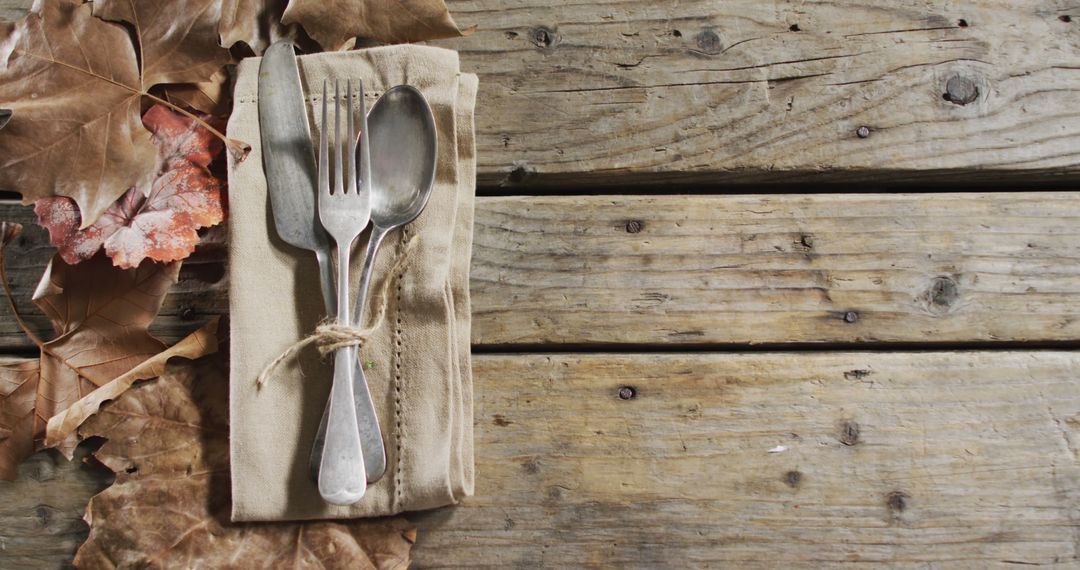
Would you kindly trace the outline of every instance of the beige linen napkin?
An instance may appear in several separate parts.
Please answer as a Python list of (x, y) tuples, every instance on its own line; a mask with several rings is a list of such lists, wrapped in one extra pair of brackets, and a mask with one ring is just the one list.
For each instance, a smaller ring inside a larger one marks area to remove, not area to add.
[[(387, 471), (358, 504), (345, 508), (324, 503), (309, 476), (308, 457), (330, 386), (332, 359), (321, 360), (312, 348), (280, 367), (272, 381), (258, 388), (255, 381), (262, 368), (298, 340), (311, 333), (324, 314), (314, 255), (283, 243), (275, 233), (262, 164), (258, 118), (258, 58), (247, 59), (240, 63), (228, 136), (251, 144), (253, 150), (244, 161), (229, 163), (231, 362), (230, 394), (233, 521), (263, 521), (377, 516), (449, 505), (473, 492), (474, 471), (468, 275), (471, 254), (475, 176), (473, 117), (477, 76), (459, 73), (457, 52), (422, 46), (393, 46), (356, 51), (302, 56), (299, 63), (315, 137), (323, 78), (363, 79), (370, 105), (385, 89), (400, 84), (415, 85), (426, 97), (435, 115), (439, 147), (435, 186), (427, 208), (417, 220), (388, 237), (381, 248), (372, 285), (373, 293), (412, 237), (417, 240), (402, 270), (390, 284), (384, 324), (362, 348), (361, 355), (386, 444)], [(363, 237), (354, 250), (354, 288), (363, 250)]]

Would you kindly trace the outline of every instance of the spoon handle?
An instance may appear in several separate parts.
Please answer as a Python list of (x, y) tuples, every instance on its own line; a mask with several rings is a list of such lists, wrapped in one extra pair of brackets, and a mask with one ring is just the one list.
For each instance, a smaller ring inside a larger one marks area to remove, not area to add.
[[(386, 465), (385, 445), (382, 436), (381, 429), (364, 373), (363, 358), (359, 356), (354, 361), (353, 386), (356, 414), (368, 483), (376, 482), (385, 473)], [(359, 285), (352, 323), (362, 327), (365, 307), (378, 248), (389, 231), (374, 224), (368, 240), (360, 276)], [(310, 458), (310, 466), (312, 478), (317, 480), (325, 442), (329, 409), (329, 404), (324, 410)]]

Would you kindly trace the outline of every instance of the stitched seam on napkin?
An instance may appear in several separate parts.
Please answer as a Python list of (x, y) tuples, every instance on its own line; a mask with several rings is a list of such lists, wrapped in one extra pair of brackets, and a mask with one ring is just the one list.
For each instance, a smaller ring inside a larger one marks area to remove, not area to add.
[[(403, 321), (401, 307), (401, 303), (404, 275), (407, 267), (401, 267), (396, 286), (396, 297), (395, 308), (396, 318), (394, 358), (395, 364), (395, 375), (394, 382), (395, 396), (394, 403), (396, 446), (397, 452), (395, 474), (395, 510), (400, 512), (401, 508), (403, 488), (402, 484), (403, 476), (403, 461), (402, 454), (404, 434), (402, 429), (401, 398), (401, 367), (403, 347)], [(401, 233), (402, 244), (408, 241), (408, 227), (403, 227)]]

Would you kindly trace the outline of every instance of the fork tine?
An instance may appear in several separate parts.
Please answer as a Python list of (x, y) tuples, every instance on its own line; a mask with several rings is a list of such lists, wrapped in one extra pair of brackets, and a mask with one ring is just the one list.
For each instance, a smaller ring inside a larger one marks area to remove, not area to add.
[(369, 135), (364, 87), (362, 78), (358, 86), (360, 105), (360, 143), (361, 147), (360, 168), (360, 174), (363, 178), (360, 185), (366, 190), (370, 188), (371, 166)]
[(347, 120), (348, 160), (348, 185), (347, 187), (350, 192), (359, 192), (359, 185), (357, 180), (356, 157), (356, 146), (357, 134), (354, 123), (355, 101), (351, 80), (351, 77), (347, 82), (348, 103), (347, 107), (348, 111)]
[(324, 79), (322, 102), (322, 126), (320, 132), (318, 170), (319, 180), (319, 188), (320, 192), (329, 193), (328, 139), (327, 106), (327, 81)]
[(335, 194), (339, 194), (345, 191), (343, 179), (344, 166), (343, 161), (344, 160), (342, 138), (340, 133), (341, 127), (342, 104), (340, 97), (340, 88), (339, 81), (335, 79), (335, 144), (334, 153), (335, 175)]

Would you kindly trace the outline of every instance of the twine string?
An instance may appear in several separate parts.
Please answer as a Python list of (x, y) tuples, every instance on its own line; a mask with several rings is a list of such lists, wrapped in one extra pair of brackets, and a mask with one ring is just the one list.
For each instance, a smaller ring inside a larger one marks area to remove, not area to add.
[(418, 240), (415, 234), (410, 238), (390, 269), (377, 287), (372, 298), (375, 314), (369, 326), (361, 328), (343, 325), (335, 319), (327, 319), (319, 323), (312, 333), (294, 343), (264, 367), (256, 379), (256, 383), (260, 388), (275, 377), (280, 366), (286, 361), (294, 358), (301, 351), (307, 347), (314, 344), (322, 356), (326, 356), (339, 349), (352, 346), (361, 347), (385, 322), (388, 300), (387, 291), (406, 264), (413, 251)]

